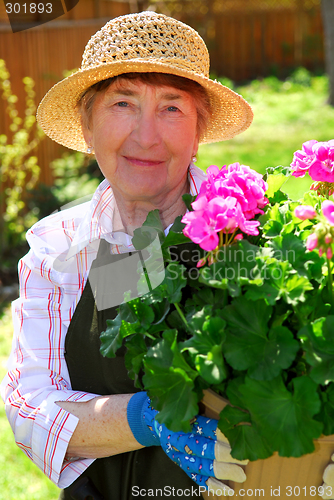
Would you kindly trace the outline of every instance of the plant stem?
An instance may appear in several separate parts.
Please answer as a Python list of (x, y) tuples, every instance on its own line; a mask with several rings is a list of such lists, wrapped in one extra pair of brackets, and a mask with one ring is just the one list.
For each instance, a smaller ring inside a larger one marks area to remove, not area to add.
[(185, 325), (187, 330), (190, 330), (189, 325), (180, 307), (177, 303), (174, 303), (175, 307), (179, 314)]
[(331, 309), (332, 314), (334, 311), (334, 306), (333, 287), (332, 273), (331, 266), (331, 259), (327, 258), (328, 276), (328, 288), (330, 299), (332, 311)]
[(222, 247), (224, 243), (223, 242), (223, 231), (220, 231), (219, 234), (219, 248), (221, 248)]

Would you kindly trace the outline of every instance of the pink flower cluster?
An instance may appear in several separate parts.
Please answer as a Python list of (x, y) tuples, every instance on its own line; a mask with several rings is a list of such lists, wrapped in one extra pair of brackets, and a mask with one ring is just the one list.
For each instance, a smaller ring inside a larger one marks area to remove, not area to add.
[[(314, 226), (314, 232), (309, 235), (307, 239), (306, 246), (307, 250), (311, 251), (318, 248), (320, 257), (324, 252), (327, 258), (331, 259), (333, 255), (332, 244), (334, 241), (334, 202), (326, 200), (321, 204), (322, 211), (325, 221), (321, 222)], [(312, 206), (304, 205), (306, 206), (300, 206), (295, 209), (295, 215), (302, 220), (311, 219), (318, 217), (317, 213)]]
[[(192, 204), (194, 211), (186, 213), (181, 220), (187, 226), (183, 229), (184, 234), (206, 251), (213, 251), (219, 244), (219, 232), (233, 233), (238, 229), (250, 235), (258, 235), (259, 221), (250, 221), (257, 214), (264, 214), (262, 208), (268, 203), (268, 199), (264, 196), (268, 185), (263, 181), (262, 176), (249, 167), (235, 163), (220, 169), (216, 166), (210, 166), (207, 171), (208, 179), (202, 183), (198, 196)], [(236, 239), (241, 239), (241, 235), (237, 235)]]
[(311, 140), (304, 143), (301, 150), (295, 151), (291, 165), (294, 170), (292, 175), (296, 177), (303, 177), (307, 171), (314, 181), (318, 181), (332, 183), (334, 182), (334, 139), (327, 142), (319, 142), (315, 140)]

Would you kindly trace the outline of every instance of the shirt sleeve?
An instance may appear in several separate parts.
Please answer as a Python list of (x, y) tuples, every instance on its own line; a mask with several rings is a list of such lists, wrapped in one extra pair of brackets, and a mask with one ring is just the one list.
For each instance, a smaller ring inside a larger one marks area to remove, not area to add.
[(5, 403), (7, 416), (15, 436), (16, 443), (31, 460), (60, 488), (68, 487), (94, 460), (90, 459), (77, 459), (68, 461), (64, 459), (68, 444), (78, 422), (78, 418), (56, 405), (55, 401), (88, 401), (97, 395), (72, 390), (64, 354), (65, 338), (71, 314), (70, 304), (79, 299), (84, 285), (82, 269), (78, 270), (78, 264), (67, 273), (57, 273), (50, 263), (57, 253), (54, 244), (61, 241), (55, 233), (53, 246), (43, 249), (42, 256), (32, 250), (19, 262), (20, 298), (13, 302), (12, 306), (14, 333), (12, 349), (8, 364), (8, 372), (1, 385), (1, 395)]

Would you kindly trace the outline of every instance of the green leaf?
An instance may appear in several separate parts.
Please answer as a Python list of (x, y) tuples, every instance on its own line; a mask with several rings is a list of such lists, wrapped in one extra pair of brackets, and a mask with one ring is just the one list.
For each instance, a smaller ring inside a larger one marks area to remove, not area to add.
[[(291, 210), (290, 202), (288, 201), (281, 204), (276, 203), (273, 207), (267, 210), (265, 219), (266, 221), (263, 226), (263, 234), (268, 238), (272, 238), (277, 236), (286, 232), (290, 233), (293, 229), (293, 226), (289, 223), (294, 221), (294, 217)], [(288, 230), (285, 226), (289, 225)]]
[(323, 427), (322, 423), (315, 421), (312, 417), (320, 411), (320, 400), (316, 390), (318, 386), (306, 375), (292, 380), (293, 392), (288, 391), (280, 376), (270, 381), (257, 381), (246, 377), (244, 384), (239, 387), (244, 407), (250, 412), (252, 423), (267, 442), (282, 456), (290, 456), (297, 457), (314, 451), (314, 445), (313, 440), (321, 435)]
[(132, 243), (137, 250), (141, 250), (149, 246), (153, 242), (158, 234), (161, 244), (164, 241), (165, 237), (163, 226), (159, 214), (159, 209), (154, 210), (149, 212), (145, 221), (141, 227), (134, 230), (134, 235), (132, 239)]
[(222, 312), (222, 316), (226, 321), (230, 331), (236, 334), (243, 333), (243, 331), (245, 335), (265, 337), (268, 330), (268, 322), (272, 313), (272, 307), (266, 305), (264, 301), (250, 302), (243, 297), (238, 298), (233, 300), (232, 304), (226, 307)]
[(266, 172), (264, 175), (264, 180), (267, 181), (268, 177), (271, 175), (279, 175), (281, 174), (285, 176), (285, 178), (291, 177), (292, 169), (290, 166), (286, 166), (278, 165), (280, 166), (272, 167), (268, 167), (266, 168)]
[(124, 322), (133, 323), (138, 321), (144, 331), (148, 329), (151, 324), (154, 320), (155, 315), (151, 307), (143, 302), (142, 302), (140, 298), (136, 298), (124, 304), (120, 311), (121, 318)]
[(185, 243), (189, 243), (190, 239), (183, 234), (183, 230), (186, 225), (186, 224), (181, 222), (181, 220), (183, 216), (178, 216), (175, 220), (162, 244), (162, 248), (166, 248), (171, 246), (180, 244)]
[(273, 328), (269, 331), (267, 340), (263, 343), (259, 352), (255, 354), (257, 362), (250, 367), (247, 374), (252, 378), (259, 380), (270, 380), (278, 375), (282, 369), (289, 368), (294, 360), (299, 349), (299, 343), (294, 338), (289, 329), (283, 326), (278, 326)]
[(321, 411), (315, 416), (315, 419), (323, 423), (324, 427), (323, 432), (324, 435), (330, 435), (334, 434), (334, 385), (332, 382), (324, 391), (320, 393), (322, 401)]
[(287, 180), (287, 178), (285, 174), (277, 170), (267, 175), (266, 179), (267, 185), (268, 183), (268, 188), (265, 194), (268, 198), (269, 198), (273, 197), (278, 190), (282, 187)]
[(248, 370), (248, 376), (258, 380), (270, 380), (277, 376), (281, 370), (289, 367), (293, 361), (299, 348), (298, 342), (293, 338), (293, 334), (286, 327), (280, 326), (272, 327), (269, 332), (268, 323), (272, 315), (272, 308), (260, 300), (254, 303), (247, 301), (245, 297), (241, 297), (233, 301), (232, 305), (226, 307), (223, 312), (223, 316), (227, 322), (228, 326), (226, 340), (224, 344), (224, 355), (231, 366), (237, 370)]
[(280, 190), (279, 190), (275, 192), (273, 196), (269, 197), (268, 196), (269, 201), (272, 205), (276, 203), (278, 203), (280, 204), (288, 200), (289, 199), (288, 195), (284, 192)]
[(191, 316), (191, 318), (187, 317), (188, 323), (194, 335), (180, 345), (182, 352), (187, 351), (196, 369), (203, 379), (210, 384), (219, 384), (227, 377), (227, 371), (222, 352), (222, 347), (225, 337), (224, 329), (226, 324), (222, 318), (212, 316), (212, 306), (205, 306), (202, 310)]
[(296, 305), (296, 304), (305, 300), (305, 292), (314, 289), (312, 285), (306, 277), (300, 276), (290, 273), (286, 279), (284, 285), (281, 290), (281, 294), (282, 296), (288, 304)]
[(191, 205), (191, 203), (195, 201), (197, 197), (197, 195), (192, 195), (188, 193), (187, 193), (183, 195), (182, 194), (182, 198), (186, 206), (189, 211), (193, 211), (193, 209)]
[(124, 338), (136, 332), (138, 327), (140, 326), (139, 321), (133, 324), (122, 321), (120, 313), (118, 314), (115, 319), (106, 321), (107, 325), (106, 331), (102, 332), (100, 336), (101, 344), (100, 351), (103, 356), (111, 358), (115, 357), (117, 350), (122, 346)]
[(173, 263), (169, 263), (166, 269), (165, 278), (163, 282), (166, 286), (166, 296), (168, 300), (172, 303), (177, 303), (181, 301), (182, 297), (182, 289), (187, 285), (187, 280), (184, 274), (186, 267), (175, 262), (171, 262)]
[(165, 299), (161, 302), (159, 302), (155, 303), (152, 307), (154, 314), (154, 320), (152, 323), (153, 325), (157, 325), (163, 322), (170, 310), (170, 306), (169, 302), (167, 298), (163, 298)]
[(259, 433), (256, 428), (248, 424), (250, 421), (250, 414), (245, 412), (237, 408), (229, 406), (226, 406), (221, 413), (218, 426), (221, 431), (227, 437), (232, 448), (232, 456), (237, 459), (242, 460), (247, 459), (251, 460), (264, 459), (272, 455), (273, 450), (270, 446)]
[(269, 241), (267, 245), (272, 248), (274, 253), (273, 256), (279, 260), (287, 260), (298, 273), (306, 277), (310, 280), (322, 280), (323, 276), (322, 271), (322, 260), (317, 252), (307, 252), (304, 240), (302, 239), (303, 235), (302, 231), (299, 236), (291, 233), (278, 236)]
[(280, 261), (274, 258), (267, 258), (262, 264), (261, 274), (264, 278), (264, 284), (259, 286), (250, 283), (245, 286), (247, 298), (254, 300), (261, 298), (265, 299), (268, 304), (274, 305), (276, 301), (282, 298), (289, 304), (295, 305), (300, 302), (305, 301), (305, 294), (308, 290), (312, 290), (313, 287), (308, 278), (298, 275), (291, 265), (288, 261)]
[(319, 318), (310, 324), (305, 326), (298, 332), (298, 336), (301, 340), (306, 354), (306, 360), (312, 367), (310, 374), (310, 377), (316, 382), (323, 385), (334, 381), (334, 316), (330, 315), (325, 318)]
[(202, 268), (199, 280), (200, 282), (215, 288), (223, 289), (227, 289), (232, 297), (240, 296), (242, 286), (250, 281), (252, 284), (258, 277), (256, 269), (257, 263), (257, 257), (270, 252), (269, 250), (260, 248), (250, 243), (246, 240), (221, 248), (218, 255), (218, 262), (208, 267)]
[(172, 431), (182, 431), (189, 432), (191, 428), (190, 421), (198, 412), (198, 402), (196, 393), (194, 389), (194, 380), (199, 374), (189, 366), (179, 348), (177, 341), (177, 330), (166, 330), (163, 335), (163, 340), (154, 346), (150, 348), (144, 360), (145, 373), (143, 380), (145, 388), (148, 392), (154, 406), (159, 412), (158, 421), (163, 423)]
[(310, 190), (306, 192), (301, 200), (299, 200), (301, 205), (309, 205), (315, 208), (316, 209), (318, 205), (319, 209), (323, 200), (325, 199), (318, 195), (316, 191)]
[(135, 381), (135, 387), (143, 388), (139, 381), (139, 374), (143, 366), (143, 360), (147, 352), (147, 347), (143, 335), (139, 334), (134, 335), (126, 339), (126, 346), (127, 350), (124, 359), (125, 365), (128, 372), (129, 377)]
[(257, 301), (263, 298), (268, 305), (274, 305), (279, 298), (279, 289), (271, 284), (266, 282), (261, 285), (251, 284), (245, 286), (246, 291), (245, 296), (248, 300)]

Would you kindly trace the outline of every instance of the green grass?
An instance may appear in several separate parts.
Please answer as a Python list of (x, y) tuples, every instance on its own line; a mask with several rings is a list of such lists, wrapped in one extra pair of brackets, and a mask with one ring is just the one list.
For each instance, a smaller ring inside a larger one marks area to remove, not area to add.
[[(4, 404), (0, 403), (0, 500), (57, 500), (60, 490), (49, 480), (42, 473), (24, 454), (15, 444), (13, 435), (5, 414)], [(6, 372), (6, 364), (11, 347), (12, 333), (11, 317), (9, 304), (2, 304), (0, 316), (0, 379), (2, 380)]]
[[(334, 109), (326, 103), (328, 92), (328, 82), (325, 76), (310, 77), (303, 85), (292, 81), (281, 82), (273, 77), (266, 78), (261, 82), (257, 80), (247, 86), (235, 89), (239, 93), (251, 104), (254, 112), (254, 119), (250, 128), (243, 133), (228, 141), (200, 146), (197, 165), (204, 170), (213, 163), (219, 167), (237, 162), (247, 165), (261, 173), (265, 172), (266, 167), (273, 167), (279, 165), (287, 166), (291, 163), (294, 151), (301, 149), (302, 143), (313, 138), (319, 141), (327, 141), (334, 138)], [(290, 179), (284, 189), (296, 200), (310, 185), (312, 181), (307, 177), (296, 179)]]

